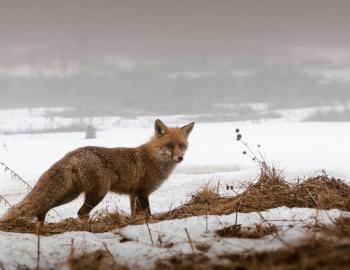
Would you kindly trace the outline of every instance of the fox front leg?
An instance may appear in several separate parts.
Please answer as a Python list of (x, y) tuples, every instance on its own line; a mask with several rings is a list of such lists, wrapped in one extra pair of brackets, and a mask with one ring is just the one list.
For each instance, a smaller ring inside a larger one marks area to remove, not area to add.
[(141, 211), (148, 215), (152, 214), (151, 213), (150, 208), (148, 195), (140, 194), (136, 196), (139, 198), (141, 207)]
[(130, 195), (130, 203), (131, 211), (132, 215), (143, 213), (149, 215), (151, 215), (149, 202), (148, 195), (140, 194), (134, 194)]

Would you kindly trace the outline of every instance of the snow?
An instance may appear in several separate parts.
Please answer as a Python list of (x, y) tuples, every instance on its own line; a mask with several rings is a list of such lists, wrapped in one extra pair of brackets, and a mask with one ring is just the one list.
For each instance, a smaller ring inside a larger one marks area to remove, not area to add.
[[(193, 217), (177, 220), (170, 220), (149, 224), (150, 231), (154, 244), (152, 245), (147, 225), (138, 225), (130, 226), (107, 233), (69, 232), (57, 235), (40, 237), (40, 267), (45, 268), (53, 267), (63, 269), (69, 267), (65, 264), (73, 248), (76, 255), (103, 249), (105, 244), (119, 263), (143, 269), (150, 269), (155, 261), (182, 252), (193, 253), (184, 228), (188, 230), (191, 240), (194, 244), (199, 243), (205, 243), (211, 246), (208, 255), (212, 256), (226, 252), (242, 252), (248, 250), (258, 250), (275, 249), (284, 246), (284, 241), (292, 243), (303, 237), (307, 231), (306, 225), (314, 224), (316, 219), (323, 224), (329, 224), (334, 219), (342, 215), (350, 215), (350, 213), (342, 213), (338, 210), (323, 211), (319, 212), (313, 209), (303, 208), (291, 208), (282, 207), (259, 213), (238, 213), (238, 223), (245, 227), (251, 227), (262, 222), (262, 217), (270, 224), (275, 224), (279, 228), (278, 237), (272, 235), (259, 239), (220, 238), (215, 236), (215, 230), (221, 229), (225, 226), (235, 224), (236, 214), (221, 216), (206, 216)], [(0, 245), (1, 249), (0, 260), (8, 269), (16, 269), (17, 265), (24, 265), (35, 269), (37, 261), (37, 236), (32, 234), (8, 233), (0, 232)], [(171, 248), (162, 247), (157, 240), (160, 235), (163, 242), (174, 244)], [(127, 242), (121, 242), (120, 233), (132, 240)], [(208, 231), (206, 231), (206, 221), (208, 225)]]
[[(226, 190), (226, 185), (240, 186), (255, 179), (258, 173), (257, 167), (248, 157), (243, 155), (244, 146), (235, 140), (235, 129), (240, 128), (244, 138), (254, 150), (257, 144), (261, 144), (261, 150), (268, 161), (276, 165), (289, 181), (318, 174), (323, 168), (329, 175), (350, 180), (350, 168), (348, 164), (348, 149), (350, 134), (350, 123), (332, 123), (300, 122), (282, 119), (238, 122), (210, 123), (197, 123), (189, 139), (189, 148), (184, 160), (166, 182), (150, 196), (151, 211), (155, 213), (163, 212), (176, 207), (189, 200), (192, 194), (207, 182), (218, 187), (219, 193), (224, 196), (234, 195), (234, 191)], [(226, 224), (235, 224), (235, 214), (225, 216), (209, 216), (207, 220), (209, 232), (205, 233), (206, 217), (193, 217), (180, 220), (163, 221), (149, 225), (155, 246), (151, 245), (148, 231), (146, 225), (129, 226), (109, 233), (97, 234), (82, 232), (71, 232), (53, 236), (41, 237), (41, 267), (66, 267), (65, 262), (70, 253), (72, 239), (74, 239), (74, 248), (77, 254), (102, 249), (105, 242), (116, 259), (132, 267), (136, 262), (142, 268), (149, 268), (156, 259), (174, 254), (181, 251), (192, 252), (184, 230), (187, 228), (193, 241), (208, 243), (212, 246), (207, 255), (213, 256), (219, 252), (232, 251), (240, 252), (249, 249), (259, 249), (276, 248), (283, 245), (278, 238), (271, 236), (258, 240), (228, 238), (220, 239), (213, 232)], [(136, 146), (144, 142), (152, 135), (154, 117), (139, 117), (133, 120), (114, 117), (105, 117), (100, 123), (96, 139), (84, 140), (84, 132), (38, 134), (0, 135), (0, 159), (33, 186), (40, 175), (67, 152), (86, 145), (113, 146)], [(278, 225), (280, 237), (290, 242), (298, 240), (306, 233), (305, 225), (314, 223), (316, 214), (318, 220), (329, 224), (328, 215), (335, 218), (342, 214), (339, 210), (334, 210), (317, 212), (311, 209), (305, 209), (281, 207), (260, 213), (272, 223)], [(36, 235), (0, 232), (0, 260), (7, 269), (15, 269), (18, 263), (32, 268), (36, 267)], [(34, 109), (30, 111), (24, 109), (0, 111), (0, 130), (26, 130), (30, 125), (33, 129), (46, 128), (50, 120), (45, 115), (47, 109)], [(12, 204), (19, 202), (28, 191), (23, 184), (16, 180), (7, 172), (0, 172), (0, 193)], [(104, 209), (110, 211), (119, 210), (129, 213), (129, 198), (115, 194), (108, 194), (92, 213)], [(63, 218), (76, 217), (83, 200), (82, 196), (72, 202), (55, 209)], [(244, 226), (251, 226), (261, 221), (261, 216), (256, 213), (238, 213), (238, 223)], [(191, 116), (180, 116), (159, 117), (166, 123), (181, 125), (191, 122)], [(169, 249), (157, 245), (158, 232), (164, 242), (171, 242), (175, 245)], [(63, 124), (67, 125), (75, 119), (55, 118), (54, 125)], [(46, 221), (53, 222), (60, 220), (54, 212), (50, 211)], [(120, 233), (129, 237), (134, 241), (120, 243)], [(0, 216), (7, 210), (7, 206), (0, 203)]]

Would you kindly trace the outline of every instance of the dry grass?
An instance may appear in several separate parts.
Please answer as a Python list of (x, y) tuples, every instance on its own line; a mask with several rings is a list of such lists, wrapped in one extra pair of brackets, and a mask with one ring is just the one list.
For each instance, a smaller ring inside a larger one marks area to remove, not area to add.
[[(142, 216), (134, 217), (121, 213), (115, 212), (117, 213), (111, 213), (98, 215), (88, 220), (84, 220), (71, 218), (55, 223), (48, 223), (43, 225), (41, 233), (44, 235), (48, 235), (57, 234), (69, 231), (75, 231), (102, 232), (112, 231), (114, 229), (126, 226), (132, 224), (139, 224), (144, 223), (146, 217)], [(36, 223), (28, 221), (20, 221), (16, 220), (16, 221), (12, 223), (0, 224), (0, 230), (5, 231), (28, 232), (35, 233)]]
[[(211, 214), (212, 215), (222, 215), (234, 213), (238, 210), (240, 212), (247, 212), (264, 211), (268, 209), (284, 206), (291, 207), (304, 207), (324, 209), (338, 209), (346, 211), (350, 211), (350, 186), (338, 179), (330, 178), (325, 175), (310, 178), (300, 183), (292, 185), (288, 184), (278, 172), (273, 168), (263, 168), (259, 179), (256, 183), (248, 184), (244, 192), (236, 196), (230, 197), (220, 197), (213, 186), (209, 184), (204, 185), (201, 191), (195, 193), (189, 202), (179, 207), (168, 212), (149, 216), (138, 215), (133, 217), (124, 213), (101, 213), (89, 220), (67, 219), (61, 222), (45, 224), (42, 228), (42, 234), (55, 234), (70, 231), (104, 232), (129, 225), (158, 222), (163, 220), (178, 219), (194, 216)], [(29, 222), (17, 222), (13, 224), (0, 224), (0, 229), (6, 231), (29, 232), (35, 233), (35, 226)]]
[(315, 231), (317, 231), (327, 235), (335, 236), (339, 238), (350, 238), (350, 217), (339, 217), (330, 225), (316, 224), (310, 228), (314, 230)]
[(211, 247), (211, 245), (207, 243), (198, 242), (194, 244), (196, 245), (195, 246), (196, 250), (203, 252), (207, 252)]
[(288, 184), (278, 172), (272, 168), (262, 171), (259, 180), (253, 184), (249, 184), (244, 192), (236, 196), (230, 197), (217, 197), (210, 199), (206, 205), (195, 197), (190, 201), (182, 206), (166, 213), (161, 214), (156, 217), (159, 220), (181, 218), (208, 214), (219, 215), (231, 214), (237, 211), (242, 212), (264, 211), (269, 209), (283, 206), (292, 207), (300, 207), (317, 208), (326, 210), (331, 209), (338, 209), (346, 211), (350, 211), (350, 186), (338, 179), (330, 178), (325, 175), (310, 178), (298, 184), (292, 185)]
[(97, 251), (89, 253), (84, 254), (80, 256), (75, 257), (71, 257), (68, 261), (71, 270), (102, 270), (106, 269), (115, 270), (128, 270), (129, 268), (125, 266), (118, 264), (108, 251), (101, 250), (97, 250)]
[[(294, 245), (289, 245), (279, 249), (270, 251), (249, 251), (241, 253), (224, 253), (213, 256), (208, 256), (204, 254), (212, 247), (205, 243), (194, 243), (195, 249), (201, 253), (196, 252), (189, 254), (178, 254), (167, 258), (159, 259), (155, 265), (155, 270), (229, 270), (233, 269), (252, 270), (264, 269), (277, 270), (287, 269), (288, 270), (297, 270), (301, 269), (310, 270), (324, 270), (328, 269), (341, 270), (349, 269), (350, 261), (350, 234), (344, 235), (343, 232), (344, 227), (349, 234), (350, 222), (350, 218), (339, 218), (335, 224), (327, 226), (329, 232), (336, 233), (329, 237), (318, 237), (313, 236)], [(116, 270), (128, 268), (117, 263), (108, 251), (99, 250), (99, 251), (88, 253), (78, 257), (72, 257), (68, 262), (72, 270), (89, 269), (112, 269)], [(232, 230), (226, 230), (219, 236), (258, 238), (277, 231), (276, 227), (264, 227), (258, 224), (253, 231), (246, 234), (236, 230), (232, 236)]]
[(350, 237), (350, 217), (342, 217), (337, 219), (335, 225), (337, 229), (337, 235), (340, 237)]
[(210, 204), (211, 202), (220, 198), (220, 195), (218, 194), (216, 186), (209, 182), (208, 182), (204, 184), (199, 191), (195, 192), (192, 196), (191, 202), (193, 203), (206, 204)]
[(295, 246), (287, 247), (273, 251), (255, 252), (250, 252), (234, 254), (223, 254), (214, 258), (210, 258), (204, 254), (183, 254), (164, 259), (158, 260), (156, 264), (156, 270), (212, 270), (247, 269), (256, 270), (261, 269), (280, 270), (284, 269), (291, 270), (303, 269), (307, 270), (326, 269), (349, 269), (350, 261), (350, 239), (341, 241), (326, 239), (310, 239)]
[(259, 239), (271, 234), (279, 232), (276, 226), (275, 225), (265, 226), (261, 224), (255, 224), (255, 227), (242, 227), (241, 225), (237, 224), (238, 225), (233, 225), (224, 227), (223, 229), (217, 230), (215, 232), (217, 236), (224, 237), (246, 238), (253, 239)]
[[(155, 265), (155, 270), (229, 270), (233, 269), (252, 270), (264, 269), (277, 270), (285, 269), (290, 270), (296, 270), (303, 269), (307, 270), (328, 269), (341, 270), (349, 269), (350, 261), (350, 240), (349, 235), (341, 235), (341, 228), (350, 228), (348, 227), (339, 227), (333, 224), (328, 226), (328, 231), (337, 232), (333, 237), (312, 237), (304, 240), (295, 245), (289, 245), (277, 250), (267, 251), (249, 251), (241, 253), (224, 253), (208, 257), (205, 253), (210, 249), (210, 245), (203, 243), (195, 243), (196, 250), (202, 253), (180, 254), (158, 260)], [(108, 252), (100, 250), (92, 253), (85, 254), (82, 256), (69, 259), (69, 264), (72, 270), (89, 269), (128, 269), (127, 267), (119, 265), (111, 256)], [(267, 228), (259, 225), (255, 227), (257, 232), (251, 234), (252, 238), (258, 238), (264, 235), (276, 232), (276, 228)], [(350, 226), (350, 218), (342, 218), (336, 221), (343, 226)], [(241, 237), (235, 231), (233, 237)], [(227, 231), (221, 236), (226, 237)], [(247, 238), (247, 235), (242, 236)]]

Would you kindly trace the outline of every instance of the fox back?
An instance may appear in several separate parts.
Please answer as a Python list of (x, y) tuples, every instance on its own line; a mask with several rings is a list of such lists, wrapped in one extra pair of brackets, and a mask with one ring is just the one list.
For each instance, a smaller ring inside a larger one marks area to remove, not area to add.
[(6, 213), (0, 222), (8, 222), (20, 219), (27, 219), (36, 218), (43, 223), (48, 210), (71, 201), (85, 192), (85, 201), (78, 213), (79, 218), (87, 218), (91, 210), (104, 198), (108, 191), (130, 195), (130, 207), (133, 214), (140, 212), (150, 214), (149, 195), (159, 187), (168, 177), (177, 164), (182, 161), (188, 146), (188, 137), (194, 126), (194, 123), (178, 128), (167, 127), (163, 122), (157, 119), (155, 123), (155, 134), (148, 142), (138, 147), (130, 148), (118, 147), (114, 148), (96, 147), (90, 146), (77, 149), (67, 154), (50, 168), (41, 176), (31, 192), (17, 205)]

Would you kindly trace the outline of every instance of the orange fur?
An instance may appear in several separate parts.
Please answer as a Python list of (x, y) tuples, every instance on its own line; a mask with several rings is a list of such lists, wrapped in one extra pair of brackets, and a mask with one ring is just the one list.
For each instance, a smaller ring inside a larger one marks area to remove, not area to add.
[(177, 163), (181, 161), (187, 147), (187, 138), (195, 123), (179, 128), (169, 128), (157, 119), (155, 123), (155, 134), (150, 141), (136, 148), (123, 148), (85, 147), (77, 149), (67, 154), (50, 168), (42, 175), (33, 189), (20, 203), (6, 213), (0, 221), (2, 222), (11, 221), (21, 218), (36, 218), (43, 223), (48, 210), (71, 201), (84, 192), (86, 200), (78, 212), (79, 217), (86, 218), (94, 207), (104, 198), (108, 191), (130, 195), (130, 203), (132, 212), (144, 211), (150, 213), (148, 196), (154, 191), (166, 180)]

